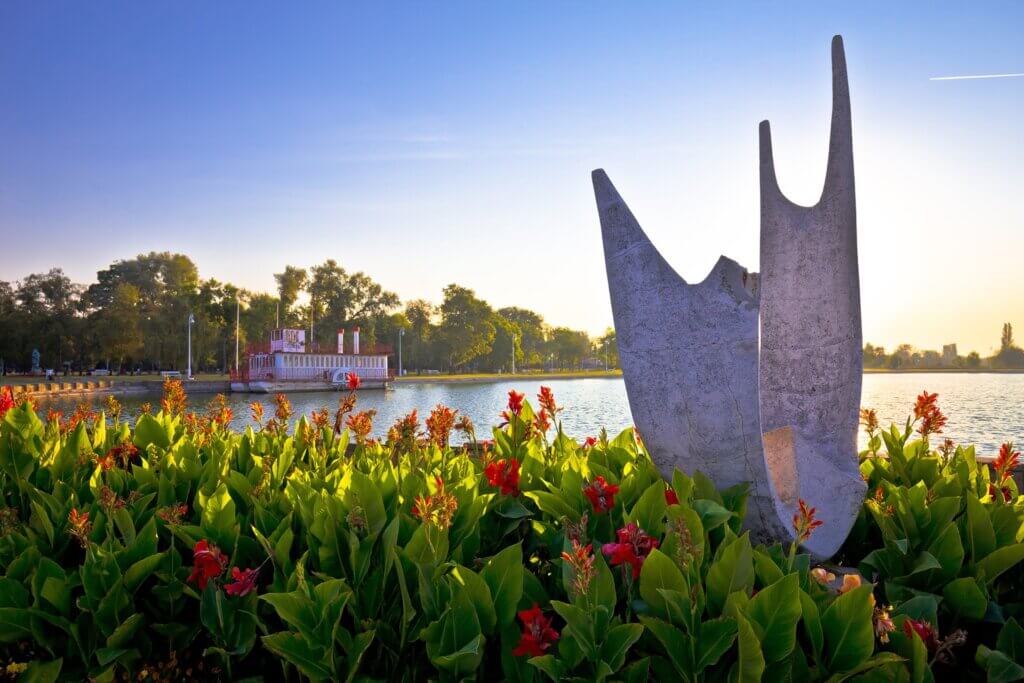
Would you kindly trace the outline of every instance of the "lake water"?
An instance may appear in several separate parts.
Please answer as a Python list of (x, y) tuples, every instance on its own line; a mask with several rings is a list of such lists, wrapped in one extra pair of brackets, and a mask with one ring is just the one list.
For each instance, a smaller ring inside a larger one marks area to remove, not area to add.
[[(559, 404), (565, 407), (561, 417), (566, 433), (579, 439), (597, 434), (603, 425), (612, 436), (632, 424), (623, 381), (617, 378), (564, 379), (540, 381), (522, 378), (512, 381), (481, 383), (424, 383), (398, 384), (393, 391), (366, 390), (358, 392), (358, 409), (376, 409), (374, 434), (382, 437), (392, 423), (416, 408), (422, 421), (439, 402), (467, 414), (477, 427), (481, 438), (499, 420), (498, 415), (505, 407), (509, 389), (525, 392), (533, 404), (542, 383), (551, 387)], [(868, 374), (864, 377), (862, 405), (876, 409), (883, 426), (895, 421), (901, 425), (911, 410), (915, 397), (924, 389), (939, 393), (939, 404), (950, 419), (943, 434), (960, 443), (977, 444), (980, 453), (994, 453), (1003, 441), (1024, 442), (1024, 374), (980, 374), (916, 373), (912, 374)], [(273, 396), (256, 394), (236, 394), (227, 396), (235, 414), (234, 427), (243, 427), (249, 420), (248, 404), (255, 399), (263, 403), (267, 417), (273, 413)], [(289, 395), (297, 415), (328, 406), (333, 414), (339, 395), (334, 393), (294, 393)], [(145, 400), (158, 405), (158, 398), (133, 396), (120, 398), (129, 413), (135, 413)], [(42, 400), (41, 413), (56, 403), (61, 410), (73, 410), (76, 400)], [(212, 397), (196, 394), (190, 401), (197, 410)]]

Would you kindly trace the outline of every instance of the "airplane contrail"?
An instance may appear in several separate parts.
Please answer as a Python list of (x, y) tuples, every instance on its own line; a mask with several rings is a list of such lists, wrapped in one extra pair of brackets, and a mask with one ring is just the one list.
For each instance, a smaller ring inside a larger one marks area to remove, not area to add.
[(1024, 73), (1003, 73), (999, 74), (988, 74), (970, 75), (950, 76), (932, 77), (928, 80), (935, 81), (964, 80), (983, 79), (1008, 78), (1024, 76)]

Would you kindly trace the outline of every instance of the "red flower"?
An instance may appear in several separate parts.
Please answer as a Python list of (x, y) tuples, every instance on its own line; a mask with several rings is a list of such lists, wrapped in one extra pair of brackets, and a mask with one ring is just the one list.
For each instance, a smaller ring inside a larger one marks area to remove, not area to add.
[(347, 387), (350, 391), (354, 391), (358, 389), (361, 384), (361, 380), (359, 376), (354, 372), (348, 372), (346, 375), (346, 381)]
[(513, 390), (509, 391), (508, 409), (514, 416), (519, 416), (521, 412), (525, 395), (524, 393), (519, 393)]
[(551, 627), (551, 619), (544, 616), (536, 602), (531, 609), (520, 611), (518, 615), (523, 624), (523, 630), (519, 643), (512, 653), (515, 656), (526, 656), (535, 657), (544, 655), (545, 651), (559, 639), (559, 633)]
[(225, 585), (224, 590), (230, 596), (242, 597), (256, 589), (256, 581), (259, 575), (259, 569), (248, 568), (244, 570), (234, 567), (231, 572), (233, 582)]
[(0, 418), (3, 418), (4, 416), (15, 404), (13, 396), (13, 390), (9, 387), (5, 386), (5, 387), (0, 388)]
[(1021, 453), (1014, 450), (1014, 446), (1012, 442), (1008, 442), (1001, 445), (997, 459), (993, 462), (993, 466), (997, 474), (997, 479), (1000, 484), (1012, 477), (1013, 471), (1018, 466)]
[(936, 631), (928, 621), (919, 621), (911, 619), (907, 619), (903, 625), (904, 631), (908, 638), (912, 639), (915, 632), (929, 650), (934, 650), (938, 645), (938, 639)]
[(997, 493), (998, 493), (1002, 496), (1003, 502), (1010, 502), (1012, 499), (1012, 493), (1009, 487), (1003, 486), (998, 489), (990, 483), (988, 486), (988, 494), (994, 499)]
[(591, 448), (595, 446), (598, 442), (595, 437), (590, 436), (585, 439), (583, 446), (585, 448)]
[(542, 408), (535, 416), (534, 421), (534, 425), (537, 430), (545, 434), (550, 429), (551, 425), (548, 418), (549, 416), (547, 409)]
[(557, 406), (552, 391), (549, 387), (541, 386), (538, 396), (539, 403), (543, 409), (547, 411), (549, 415), (554, 416), (562, 409)]
[(804, 499), (798, 499), (799, 510), (793, 517), (793, 526), (796, 533), (796, 538), (798, 543), (803, 543), (807, 541), (815, 530), (825, 523), (821, 520), (815, 519), (816, 508), (808, 506)]
[(679, 504), (679, 500), (677, 495), (673, 488), (666, 488), (665, 493), (665, 500), (668, 505)]
[(595, 478), (593, 482), (583, 488), (584, 493), (590, 501), (595, 512), (598, 513), (609, 511), (614, 507), (614, 496), (619, 490), (619, 486), (614, 484), (608, 484), (602, 475)]
[(227, 556), (223, 554), (217, 546), (211, 545), (205, 539), (199, 541), (194, 547), (194, 569), (188, 578), (188, 582), (196, 582), (201, 591), (205, 589), (209, 580), (220, 576), (226, 568), (228, 561)]
[(942, 413), (936, 403), (938, 394), (924, 391), (917, 398), (914, 408), (914, 419), (922, 421), (916, 430), (925, 438), (930, 434), (940, 434), (947, 421), (947, 417)]
[(520, 462), (513, 458), (508, 460), (504, 459), (490, 462), (485, 468), (484, 473), (490, 485), (499, 488), (502, 495), (513, 496), (518, 495), (519, 475)]
[(659, 541), (651, 536), (641, 529), (631, 521), (627, 526), (617, 531), (618, 543), (611, 543), (602, 545), (602, 552), (609, 557), (609, 561), (612, 566), (628, 565), (632, 566), (632, 579), (639, 579), (642, 564), (651, 551), (659, 546)]

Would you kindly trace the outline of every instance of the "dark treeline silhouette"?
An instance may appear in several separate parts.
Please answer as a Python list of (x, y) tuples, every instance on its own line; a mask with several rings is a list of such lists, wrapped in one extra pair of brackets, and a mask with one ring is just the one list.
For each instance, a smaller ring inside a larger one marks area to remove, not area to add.
[(331, 259), (307, 269), (288, 265), (276, 276), (277, 292), (252, 292), (213, 278), (202, 279), (195, 264), (186, 255), (154, 252), (110, 264), (91, 285), (73, 283), (60, 268), (30, 275), (16, 282), (0, 281), (0, 360), (4, 372), (28, 372), (34, 349), (39, 351), (40, 368), (64, 372), (87, 372), (97, 368), (126, 372), (185, 369), (187, 350), (187, 322), (190, 312), (195, 320), (191, 332), (193, 370), (223, 372), (234, 365), (236, 341), (236, 301), (239, 326), (237, 341), (243, 353), (249, 342), (264, 342), (270, 330), (279, 326), (312, 330), (312, 342), (325, 350), (336, 346), (336, 329), (361, 327), (362, 348), (397, 348), (399, 331), (404, 330), (402, 341), (403, 365), (407, 372), (430, 370), (457, 372), (510, 371), (514, 356), (517, 369), (574, 369), (618, 366), (614, 331), (592, 340), (585, 332), (550, 326), (536, 312), (516, 307), (494, 309), (471, 290), (453, 283), (444, 289), (440, 305), (420, 298), (404, 303), (363, 272), (349, 272)]

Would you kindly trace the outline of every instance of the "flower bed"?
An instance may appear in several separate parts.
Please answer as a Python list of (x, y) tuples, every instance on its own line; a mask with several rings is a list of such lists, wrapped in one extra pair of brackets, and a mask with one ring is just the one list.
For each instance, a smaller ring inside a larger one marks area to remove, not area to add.
[[(1024, 508), (1011, 474), (1018, 454), (1008, 444), (993, 467), (978, 464), (972, 449), (944, 443), (932, 450), (944, 423), (933, 395), (923, 394), (906, 426), (881, 431), (869, 411), (863, 415), (871, 440), (860, 467), (870, 491), (849, 541), (836, 560), (855, 572), (816, 566), (791, 543), (758, 547), (742, 529), (746, 488), (719, 490), (699, 472), (663, 481), (633, 430), (577, 442), (560, 431), (558, 404), (547, 389), (538, 398), (538, 411), (514, 391), (491, 440), (479, 441), (471, 423), (441, 406), (421, 425), (414, 413), (393, 426), (383, 443), (370, 439), (373, 412), (355, 412), (356, 392), (346, 395), (334, 416), (323, 410), (294, 422), (285, 396), (267, 420), (256, 404), (251, 427), (239, 434), (226, 429), (231, 410), (216, 399), (201, 415), (189, 412), (181, 387), (170, 381), (159, 412), (145, 411), (130, 429), (114, 400), (103, 413), (52, 414), (42, 421), (27, 402), (12, 406), (0, 395), (0, 472), (4, 501), (0, 514), (0, 638), (4, 675), (32, 680), (463, 680), (914, 680), (961, 676), (1024, 679), (1024, 630), (1020, 626)], [(822, 523), (809, 500), (793, 519), (794, 535), (805, 538)], [(453, 428), (466, 432), (470, 445), (454, 449), (447, 444)]]

